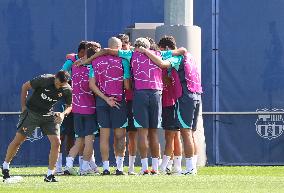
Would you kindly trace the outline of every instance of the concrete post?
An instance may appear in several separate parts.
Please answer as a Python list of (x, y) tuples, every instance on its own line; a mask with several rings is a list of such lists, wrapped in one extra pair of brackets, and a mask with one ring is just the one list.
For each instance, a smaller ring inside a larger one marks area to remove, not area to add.
[[(175, 37), (178, 47), (182, 46), (187, 48), (190, 53), (194, 56), (199, 67), (199, 72), (201, 72), (201, 28), (193, 25), (193, 0), (164, 0), (164, 20), (165, 24), (156, 28), (155, 38), (157, 43), (161, 37), (165, 35), (171, 35)], [(202, 106), (199, 117), (198, 128), (196, 134), (198, 142), (200, 148), (198, 162), (198, 166), (205, 166), (206, 162), (206, 148), (204, 132), (202, 114)]]
[(165, 0), (164, 3), (164, 24), (167, 25), (178, 25), (193, 26), (193, 0)]

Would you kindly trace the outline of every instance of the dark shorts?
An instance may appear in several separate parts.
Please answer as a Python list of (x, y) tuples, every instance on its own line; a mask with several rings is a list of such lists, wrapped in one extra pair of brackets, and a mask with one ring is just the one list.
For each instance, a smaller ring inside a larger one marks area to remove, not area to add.
[(177, 113), (176, 109), (176, 105), (172, 105), (174, 106), (170, 106), (164, 107), (162, 109), (162, 126), (164, 130), (168, 130), (177, 131), (179, 130), (178, 123)]
[(66, 135), (71, 137), (75, 137), (74, 124), (74, 118), (73, 113), (71, 113), (66, 117), (65, 117), (61, 125), (61, 135)]
[(127, 112), (128, 126), (126, 128), (127, 131), (137, 131), (137, 129), (134, 124), (133, 113), (133, 102), (131, 101), (127, 101), (126, 104)]
[(133, 104), (134, 124), (136, 128), (150, 128), (154, 129), (161, 128), (162, 112), (162, 91), (154, 90), (135, 90), (134, 93)]
[(100, 104), (102, 105), (97, 105), (96, 109), (97, 115), (97, 119), (99, 127), (100, 128), (125, 128), (128, 126), (127, 115), (126, 103), (124, 99), (121, 103), (120, 101), (120, 107), (119, 109), (115, 107), (111, 107), (103, 101), (100, 101), (103, 99), (97, 98), (97, 103), (95, 104)]
[(74, 120), (75, 136), (76, 138), (80, 137), (84, 137), (90, 135), (96, 135), (98, 131), (98, 127), (96, 118), (96, 114), (87, 115), (74, 113)]
[(190, 95), (182, 95), (178, 100), (177, 106), (177, 110), (178, 124), (179, 128), (186, 128), (194, 130), (198, 129), (197, 128), (197, 124), (200, 108), (201, 100), (196, 100), (189, 96)]
[(19, 120), (17, 126), (18, 131), (17, 132), (22, 134), (28, 137), (30, 137), (32, 136), (34, 131), (36, 128), (40, 128), (43, 134), (46, 135), (55, 135), (59, 136), (60, 134), (60, 124), (56, 124), (55, 121), (55, 116), (53, 115), (42, 115), (35, 112), (29, 110), (25, 110), (24, 112), (20, 114)]

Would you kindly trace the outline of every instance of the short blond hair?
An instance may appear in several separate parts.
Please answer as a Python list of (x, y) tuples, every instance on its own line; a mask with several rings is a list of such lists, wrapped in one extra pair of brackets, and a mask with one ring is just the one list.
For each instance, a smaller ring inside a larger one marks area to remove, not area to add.
[(148, 39), (141, 37), (139, 38), (137, 38), (134, 43), (134, 47), (139, 48), (139, 47), (143, 47), (147, 49), (149, 49), (151, 45)]
[(116, 37), (111, 37), (110, 39), (109, 37), (108, 43), (108, 47), (114, 49), (116, 49), (122, 47), (122, 43), (120, 39)]

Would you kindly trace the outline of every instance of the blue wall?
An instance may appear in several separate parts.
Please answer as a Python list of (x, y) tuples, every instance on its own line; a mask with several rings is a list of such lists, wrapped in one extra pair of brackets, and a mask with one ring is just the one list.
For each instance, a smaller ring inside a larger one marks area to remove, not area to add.
[[(258, 109), (284, 109), (284, 103), (283, 96), (284, 92), (284, 63), (283, 59), (284, 23), (283, 19), (284, 14), (282, 10), (284, 2), (280, 0), (273, 0), (268, 3), (264, 0), (254, 1), (255, 0), (237, 1), (220, 1), (220, 5), (219, 32), (218, 36), (219, 44), (219, 91), (220, 93), (219, 106), (220, 111), (255, 111)], [(281, 145), (284, 139), (283, 135), (273, 139), (265, 139), (257, 134), (255, 124), (261, 124), (256, 120), (262, 120), (261, 117), (255, 116), (221, 116), (217, 119), (219, 126), (216, 131), (217, 140), (215, 144), (217, 148), (216, 155), (216, 163), (221, 164), (284, 164), (284, 149)], [(276, 127), (276, 133), (282, 134), (283, 130), (283, 118), (281, 115), (278, 122), (269, 116), (269, 120), (262, 123), (264, 128), (265, 123), (273, 131), (273, 123), (280, 127), (279, 132)]]

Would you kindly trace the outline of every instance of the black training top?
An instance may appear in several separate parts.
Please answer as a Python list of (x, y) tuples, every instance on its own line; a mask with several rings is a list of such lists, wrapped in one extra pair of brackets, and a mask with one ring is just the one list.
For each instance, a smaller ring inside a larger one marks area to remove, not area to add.
[(56, 88), (54, 83), (55, 79), (55, 76), (51, 74), (46, 74), (39, 76), (29, 81), (33, 89), (33, 93), (32, 94), (29, 98), (27, 102), (27, 108), (35, 112), (43, 115), (45, 114), (49, 114), (53, 112), (53, 107), (59, 100), (63, 99), (65, 100), (67, 105), (71, 105), (72, 103), (72, 91), (71, 87), (68, 83), (63, 87), (59, 89)]

